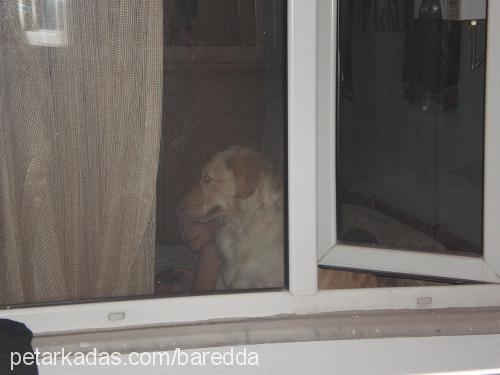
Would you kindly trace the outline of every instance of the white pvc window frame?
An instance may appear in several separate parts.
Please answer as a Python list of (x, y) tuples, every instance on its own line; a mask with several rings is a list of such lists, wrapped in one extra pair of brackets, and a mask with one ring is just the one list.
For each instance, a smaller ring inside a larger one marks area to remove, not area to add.
[[(334, 49), (327, 46), (335, 38), (336, 0), (288, 0), (288, 127), (289, 177), (288, 181), (289, 213), (289, 290), (282, 291), (134, 300), (129, 301), (75, 304), (0, 310), (0, 316), (24, 322), (38, 335), (51, 332), (88, 331), (129, 327), (194, 322), (218, 319), (263, 317), (285, 314), (306, 314), (345, 311), (430, 308), (485, 307), (500, 306), (500, 286), (490, 285), (367, 289), (318, 291), (317, 277), (318, 251), (334, 237), (334, 201), (328, 188), (334, 183), (324, 171), (325, 156), (334, 155), (332, 134), (333, 104), (325, 94), (324, 89), (333, 90), (332, 85), (321, 84), (335, 76)], [(495, 17), (500, 17), (500, 6), (494, 6)]]
[[(500, 136), (500, 112), (498, 88), (500, 87), (500, 50), (499, 46), (500, 24), (500, 5), (498, 1), (490, 0), (488, 8), (488, 31), (486, 75), (485, 139), (484, 253), (483, 257), (473, 257), (411, 251), (402, 249), (398, 250), (355, 246), (338, 244), (336, 233), (335, 144), (335, 110), (329, 103), (336, 103), (336, 18), (332, 18), (331, 29), (326, 33), (320, 34), (320, 45), (331, 46), (332, 51), (324, 51), (325, 56), (319, 58), (323, 62), (323, 75), (329, 74), (328, 79), (319, 80), (319, 113), (324, 116), (320, 121), (318, 130), (321, 134), (319, 147), (320, 153), (324, 150), (326, 156), (318, 158), (318, 166), (323, 172), (318, 188), (320, 192), (318, 211), (321, 224), (320, 231), (319, 257), (321, 266), (411, 275), (416, 277), (422, 276), (478, 282), (500, 283), (500, 232), (498, 228), (500, 221), (500, 150), (498, 143)], [(330, 6), (337, 6), (331, 2)], [(328, 23), (326, 19), (322, 22)]]

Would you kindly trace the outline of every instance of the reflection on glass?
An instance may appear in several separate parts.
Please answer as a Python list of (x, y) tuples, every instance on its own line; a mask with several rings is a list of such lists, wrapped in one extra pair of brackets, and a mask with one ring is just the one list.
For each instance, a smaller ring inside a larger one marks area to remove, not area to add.
[(18, 6), (19, 20), (21, 27), (24, 31), (25, 36), (29, 44), (41, 46), (63, 46), (68, 44), (66, 6), (65, 0), (18, 0)]
[[(432, 251), (450, 251), (472, 255), (482, 255), (483, 156), (486, 23), (484, 19), (472, 20), (467, 14), (454, 17), (444, 3), (432, 0), (412, 1), (355, 1), (341, 0), (339, 6), (339, 45), (338, 146), (338, 162), (339, 240), (345, 243), (382, 247)], [(484, 16), (485, 6), (473, 15)]]

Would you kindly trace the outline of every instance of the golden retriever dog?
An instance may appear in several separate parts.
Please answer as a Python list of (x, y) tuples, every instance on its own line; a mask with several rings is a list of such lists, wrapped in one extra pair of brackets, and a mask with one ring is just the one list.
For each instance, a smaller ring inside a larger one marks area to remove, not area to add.
[(270, 167), (260, 154), (245, 147), (233, 146), (215, 155), (203, 169), (199, 183), (183, 197), (180, 208), (189, 219), (197, 222), (218, 221), (218, 228), (216, 232), (216, 245), (223, 261), (217, 289), (237, 289), (280, 288), (284, 287), (284, 219), (282, 182), (272, 171)]

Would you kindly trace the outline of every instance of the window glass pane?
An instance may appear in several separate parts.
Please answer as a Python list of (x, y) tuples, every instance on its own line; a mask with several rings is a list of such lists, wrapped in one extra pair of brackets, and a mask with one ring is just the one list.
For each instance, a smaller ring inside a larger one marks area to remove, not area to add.
[(0, 286), (0, 307), (36, 304), (117, 299), (275, 288), (285, 288), (285, 211), (286, 57), (285, 0), (135, 0), (21, 0), (0, 2)]
[(285, 75), (285, 1), (223, 0), (166, 0), (165, 5), (166, 19), (171, 20), (166, 26), (164, 58), (164, 92), (161, 154), (159, 167), (157, 204), (156, 293), (160, 295), (199, 293), (253, 289), (284, 288), (284, 271), (283, 192), (285, 167), (284, 150), (286, 98)]
[(338, 191), (338, 238), (340, 242), (366, 246), (455, 253), (476, 256), (482, 255), (484, 100), (485, 83), (486, 1), (395, 0), (391, 1), (355, 1), (341, 0), (339, 4), (339, 54), (337, 187)]

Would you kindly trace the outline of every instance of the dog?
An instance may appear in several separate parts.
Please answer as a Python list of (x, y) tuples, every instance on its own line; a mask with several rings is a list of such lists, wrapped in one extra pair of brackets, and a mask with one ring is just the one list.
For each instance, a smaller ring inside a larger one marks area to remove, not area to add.
[(284, 288), (284, 278), (284, 228), (283, 185), (281, 181), (261, 155), (255, 151), (241, 146), (233, 146), (215, 155), (202, 170), (201, 178), (196, 186), (185, 195), (179, 207), (189, 219), (196, 222), (219, 221), (216, 233), (216, 245), (223, 261), (217, 289), (235, 290), (240, 289)]

